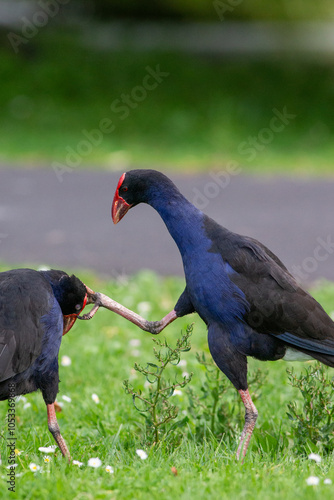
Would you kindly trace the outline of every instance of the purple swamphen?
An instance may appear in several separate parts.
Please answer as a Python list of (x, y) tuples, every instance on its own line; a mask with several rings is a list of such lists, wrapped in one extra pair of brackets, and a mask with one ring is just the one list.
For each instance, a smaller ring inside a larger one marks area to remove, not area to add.
[(321, 306), (312, 296), (302, 289), (280, 260), (264, 245), (252, 238), (236, 234), (221, 226), (190, 203), (180, 192), (169, 178), (156, 170), (133, 170), (121, 175), (112, 204), (112, 217), (115, 224), (125, 215), (130, 208), (140, 203), (148, 203), (160, 214), (168, 230), (178, 247), (182, 257), (186, 281), (186, 287), (176, 304), (174, 310), (161, 320), (157, 333), (178, 317), (197, 312), (207, 325), (209, 349), (216, 364), (238, 390), (245, 407), (245, 422), (237, 452), (237, 458), (244, 457), (257, 419), (258, 413), (249, 393), (247, 382), (247, 355), (264, 361), (268, 360), (314, 358), (329, 366), (334, 367), (334, 323)]
[(69, 276), (65, 272), (56, 270), (42, 271), (37, 271), (30, 269), (16, 269), (0, 273), (0, 401), (16, 396), (32, 392), (40, 389), (47, 407), (48, 427), (63, 455), (70, 459), (69, 451), (60, 431), (55, 412), (54, 404), (58, 390), (59, 379), (58, 368), (58, 355), (62, 338), (73, 326), (79, 314), (86, 304), (87, 300), (87, 288), (75, 275)]
[[(58, 270), (38, 271), (30, 269), (17, 269), (0, 273), (0, 400), (4, 400), (40, 389), (47, 407), (48, 427), (63, 455), (70, 459), (69, 451), (60, 431), (55, 412), (54, 404), (58, 390), (59, 379), (58, 368), (58, 357), (62, 336), (70, 330), (77, 319), (91, 319), (101, 307), (109, 309), (147, 331), (154, 333), (162, 326), (161, 322), (149, 322), (102, 293), (96, 293), (80, 281), (77, 277)], [(87, 304), (94, 304), (93, 310), (82, 316), (78, 316)]]

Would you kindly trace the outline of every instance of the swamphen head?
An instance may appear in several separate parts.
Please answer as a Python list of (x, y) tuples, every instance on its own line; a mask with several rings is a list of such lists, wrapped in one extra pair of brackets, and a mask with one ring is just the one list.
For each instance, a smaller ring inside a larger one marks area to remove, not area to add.
[(63, 334), (64, 335), (71, 329), (79, 315), (87, 303), (87, 290), (85, 285), (74, 275), (70, 276), (63, 271), (57, 270), (50, 270), (41, 272), (50, 283), (56, 298), (60, 306), (63, 316), (64, 323)]
[(168, 199), (168, 192), (173, 193), (179, 193), (173, 182), (166, 176), (160, 172), (148, 169), (146, 170), (132, 170), (123, 174), (120, 178), (117, 186), (112, 205), (112, 219), (116, 225), (125, 215), (129, 209), (141, 203), (147, 203), (149, 204), (161, 195), (162, 187), (166, 196), (166, 202)]
[(52, 270), (39, 272), (31, 269), (16, 269), (0, 273), (0, 400), (9, 399), (19, 395), (41, 390), (45, 402), (47, 406), (48, 426), (63, 455), (69, 457), (69, 452), (65, 442), (60, 433), (55, 412), (54, 404), (58, 390), (59, 379), (58, 368), (58, 357), (62, 336), (72, 327), (80, 312), (84, 308), (88, 298), (88, 302), (93, 302), (90, 290), (74, 275), (70, 276), (62, 271)]

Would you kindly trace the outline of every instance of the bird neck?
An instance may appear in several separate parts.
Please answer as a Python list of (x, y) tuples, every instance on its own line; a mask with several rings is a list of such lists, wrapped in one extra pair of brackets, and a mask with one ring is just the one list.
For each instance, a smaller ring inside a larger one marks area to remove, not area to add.
[(56, 299), (61, 307), (64, 302), (64, 291), (62, 285), (60, 281), (60, 278), (66, 274), (60, 271), (48, 270), (50, 271), (40, 271), (40, 272), (50, 284), (54, 295)]
[(199, 245), (200, 231), (202, 224), (204, 214), (193, 205), (178, 191), (171, 193), (160, 193), (159, 196), (153, 196), (149, 203), (159, 214), (163, 220), (168, 230), (178, 247), (182, 256), (186, 253)]

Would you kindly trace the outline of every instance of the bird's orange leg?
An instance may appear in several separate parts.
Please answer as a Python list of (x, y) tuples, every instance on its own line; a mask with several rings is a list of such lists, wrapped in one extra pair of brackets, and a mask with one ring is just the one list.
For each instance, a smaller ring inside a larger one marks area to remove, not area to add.
[(239, 461), (241, 452), (243, 460), (246, 454), (250, 439), (252, 435), (256, 422), (258, 416), (258, 412), (255, 406), (247, 388), (247, 390), (238, 390), (245, 407), (245, 423), (240, 439), (240, 441), (237, 452), (237, 458)]
[(63, 456), (68, 458), (69, 462), (71, 461), (70, 453), (64, 440), (60, 432), (60, 429), (57, 421), (54, 404), (47, 404), (47, 410), (48, 426), (49, 430), (53, 436)]

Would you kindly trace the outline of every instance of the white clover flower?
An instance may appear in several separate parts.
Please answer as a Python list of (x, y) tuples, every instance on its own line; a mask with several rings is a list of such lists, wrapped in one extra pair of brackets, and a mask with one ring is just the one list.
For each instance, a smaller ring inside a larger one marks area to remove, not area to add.
[(23, 410), (25, 410), (31, 407), (31, 403), (30, 402), (26, 402), (23, 406)]
[(181, 359), (178, 364), (177, 366), (181, 367), (185, 367), (187, 365), (187, 361), (182, 359)]
[(47, 455), (45, 456), (44, 457), (44, 462), (47, 463), (51, 462), (51, 457)]
[(319, 478), (315, 476), (311, 476), (306, 479), (307, 485), (311, 486), (318, 485), (320, 480), (319, 479)]
[(70, 357), (66, 355), (63, 355), (61, 359), (61, 365), (65, 367), (70, 366), (72, 362)]
[(95, 468), (97, 468), (101, 466), (102, 465), (102, 461), (98, 458), (97, 457), (95, 458), (90, 458), (88, 461), (88, 466)]
[(45, 447), (40, 447), (37, 449), (43, 453), (47, 453), (46, 454), (50, 453), (54, 453), (57, 447), (56, 445), (51, 445), (53, 446)]
[(73, 465), (77, 465), (79, 467), (83, 466), (85, 464), (81, 462), (76, 460), (73, 460), (72, 463)]
[(324, 481), (324, 484), (329, 485), (333, 484), (332, 483), (332, 480), (328, 478), (327, 477)]
[(72, 401), (71, 398), (65, 395), (63, 395), (62, 398), (65, 402), (69, 402), (70, 403)]
[(100, 402), (99, 396), (97, 394), (93, 393), (92, 396), (91, 395), (93, 401), (97, 404)]
[(32, 472), (36, 472), (40, 470), (40, 466), (35, 464), (36, 463), (31, 463), (30, 462), (29, 467)]
[(139, 350), (137, 349), (135, 349), (131, 351), (131, 355), (134, 357), (140, 357), (141, 354)]
[(181, 390), (177, 389), (175, 389), (172, 395), (175, 396), (181, 396), (183, 395)]
[(129, 345), (132, 347), (139, 347), (141, 344), (141, 340), (139, 339), (132, 339), (129, 341)]
[(313, 460), (317, 463), (321, 463), (322, 460), (319, 454), (313, 453), (312, 453), (308, 455), (308, 459)]
[(136, 452), (139, 457), (143, 460), (147, 459), (148, 457), (147, 453), (143, 450), (139, 449), (137, 449)]
[(148, 302), (143, 301), (143, 302), (138, 303), (137, 307), (139, 312), (139, 314), (145, 314), (151, 311), (151, 304)]
[(105, 471), (108, 473), (112, 474), (114, 473), (114, 469), (110, 466), (109, 465), (105, 467)]

